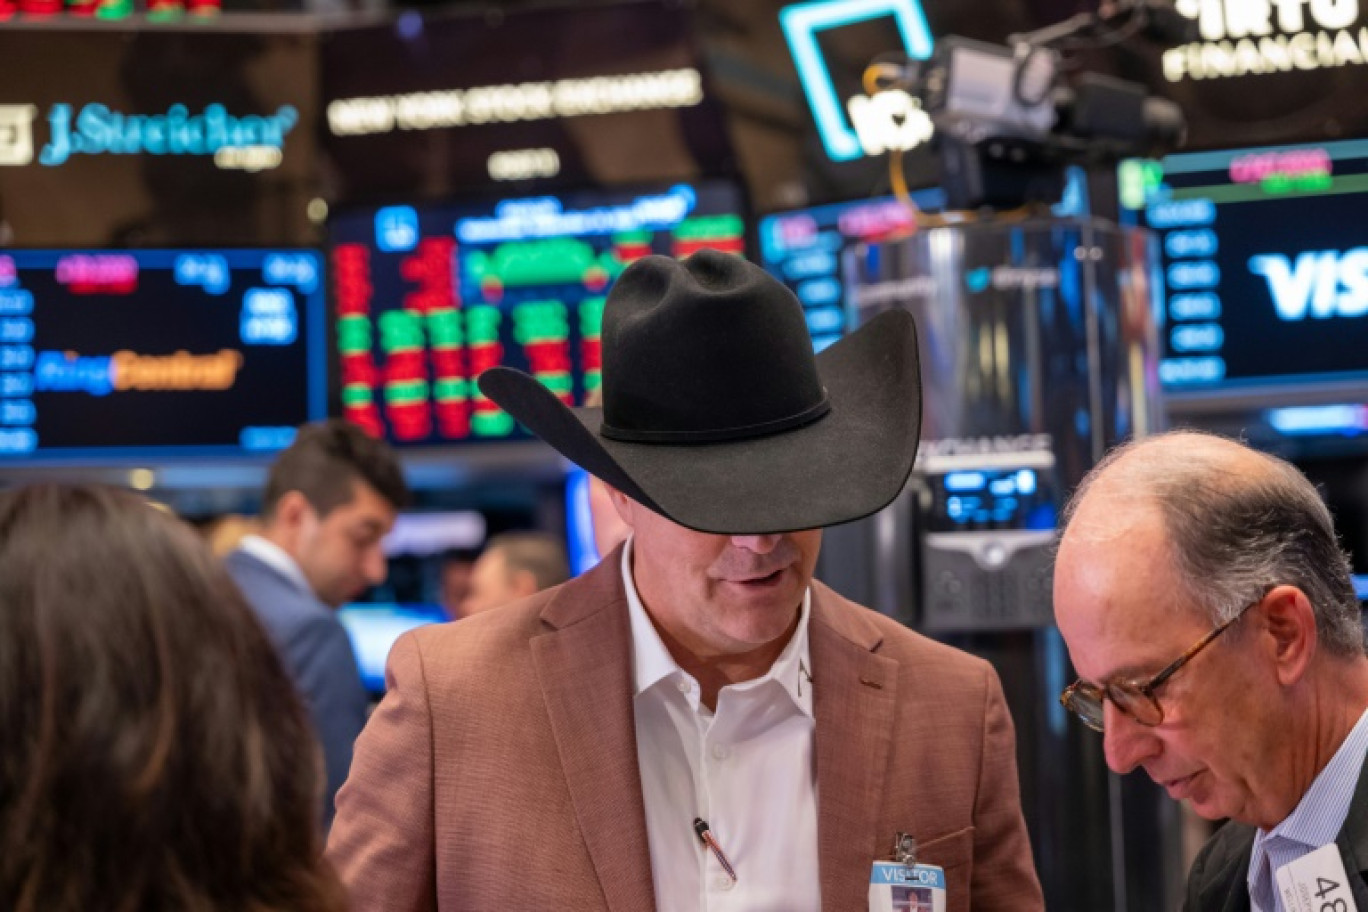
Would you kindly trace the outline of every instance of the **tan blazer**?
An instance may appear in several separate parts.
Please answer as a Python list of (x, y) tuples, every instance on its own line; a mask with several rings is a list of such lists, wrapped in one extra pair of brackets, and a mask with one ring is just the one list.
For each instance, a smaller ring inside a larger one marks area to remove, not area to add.
[[(340, 792), (327, 852), (353, 895), (353, 912), (453, 912), (457, 910), (599, 910), (649, 912), (655, 904), (634, 734), (631, 636), (618, 552), (584, 577), (512, 605), (451, 624), (420, 629), (399, 639), (389, 659), (388, 692), (356, 744), (350, 777)], [(1013, 729), (996, 675), (986, 662), (934, 642), (814, 582), (810, 643), (815, 704), (820, 878), (824, 911), (865, 910), (872, 861), (888, 854), (896, 830), (911, 832), (920, 844), (919, 860), (945, 867), (950, 912), (1035, 912), (1044, 908), (1019, 803)]]

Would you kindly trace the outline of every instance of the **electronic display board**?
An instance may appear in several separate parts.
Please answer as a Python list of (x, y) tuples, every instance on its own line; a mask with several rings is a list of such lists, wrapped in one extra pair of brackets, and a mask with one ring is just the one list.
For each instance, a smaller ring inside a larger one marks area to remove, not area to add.
[(635, 0), (587, 4), (552, 1), (525, 8), (473, 8), (402, 12), (394, 21), (328, 29), (321, 40), (322, 143), (333, 199), (365, 203), (422, 189), (428, 197), (476, 193), (523, 195), (601, 184), (640, 185), (732, 176), (735, 171), (725, 117), (693, 35), (696, 10), (673, 0)]
[[(841, 274), (842, 253), (850, 244), (875, 241), (915, 229), (915, 214), (895, 198), (890, 197), (831, 204), (767, 216), (759, 220), (761, 265), (793, 290), (803, 305), (814, 347), (821, 350), (841, 337), (847, 328), (846, 300)], [(944, 206), (944, 193), (937, 188), (916, 191), (912, 198), (919, 208), (938, 209)]]
[(275, 450), (289, 444), (298, 425), (326, 414), (322, 256), (307, 250), (180, 250), (174, 251), (0, 250), (0, 464), (37, 461), (228, 455)]
[(1368, 380), (1364, 341), (1368, 336), (1368, 225), (1362, 214), (1368, 202), (1368, 141), (1344, 142), (1178, 154), (1157, 162), (1123, 162), (1119, 176), (1123, 220), (1146, 225), (1158, 233), (1162, 255), (1161, 281), (1165, 303), (1160, 379), (1167, 393), (1204, 393)]
[(390, 650), (400, 636), (418, 627), (451, 620), (444, 609), (437, 604), (409, 603), (357, 603), (344, 604), (336, 613), (350, 640), (360, 676), (368, 691), (377, 696), (385, 692), (385, 670)]
[(332, 288), (341, 414), (376, 435), (401, 444), (428, 444), (527, 437), (513, 419), (480, 394), (474, 382), (485, 369), (504, 363), (534, 375), (568, 404), (578, 404), (599, 382), (599, 334), (606, 291), (627, 264), (649, 253), (683, 257), (705, 246), (738, 254), (745, 252), (740, 193), (728, 183), (680, 184), (649, 192), (602, 191), (446, 205), (380, 207), (340, 214), (331, 224)]
[(1053, 473), (1038, 466), (1015, 466), (1007, 468), (960, 468), (938, 473), (927, 473), (926, 481), (931, 491), (932, 503), (928, 511), (927, 526), (930, 532), (1009, 530), (1052, 531), (1056, 528), (1056, 499)]
[(316, 134), (318, 89), (317, 40), (309, 20), (280, 16), (267, 33), (227, 16), (210, 27), (161, 24), (154, 28), (132, 21), (75, 27), (17, 25), (0, 29), (0, 59), (5, 65), (0, 85), (0, 232), (7, 245), (34, 248), (135, 248), (270, 246), (311, 246), (319, 233), (309, 214), (310, 202), (321, 195)]

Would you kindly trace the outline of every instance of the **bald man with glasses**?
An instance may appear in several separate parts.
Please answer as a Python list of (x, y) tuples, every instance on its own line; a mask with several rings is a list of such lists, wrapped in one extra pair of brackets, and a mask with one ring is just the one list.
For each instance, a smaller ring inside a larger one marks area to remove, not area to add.
[(1060, 695), (1065, 706), (1103, 736), (1107, 764), (1122, 775), (1140, 766), (1176, 800), (1187, 800), (1198, 814), (1209, 819), (1232, 818), (1204, 847), (1190, 872), (1185, 908), (1189, 912), (1288, 912), (1279, 885), (1310, 881), (1332, 912), (1368, 911), (1368, 774), (1368, 668), (1360, 608), (1328, 511), (1314, 487), (1292, 465), (1221, 437), (1177, 431), (1114, 450), (1083, 482), (1067, 509), (1053, 583), (1057, 621), (1080, 678)]

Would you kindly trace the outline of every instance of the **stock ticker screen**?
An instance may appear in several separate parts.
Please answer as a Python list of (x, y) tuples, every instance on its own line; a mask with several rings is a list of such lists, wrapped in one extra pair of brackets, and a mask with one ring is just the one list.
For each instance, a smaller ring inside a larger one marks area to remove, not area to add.
[[(893, 197), (844, 202), (773, 214), (758, 220), (761, 265), (793, 291), (804, 307), (805, 317), (815, 348), (820, 351), (841, 338), (847, 332), (847, 298), (842, 277), (843, 252), (855, 243), (880, 241), (896, 234), (916, 230), (915, 214)], [(938, 187), (914, 192), (913, 200), (921, 209), (938, 209), (944, 206), (944, 194)]]
[(342, 414), (376, 436), (411, 445), (524, 438), (529, 434), (477, 390), (477, 376), (495, 365), (508, 365), (535, 376), (567, 404), (578, 405), (600, 382), (599, 334), (607, 291), (626, 265), (649, 253), (681, 257), (705, 247), (743, 254), (744, 229), (739, 192), (731, 184), (709, 183), (641, 193), (603, 191), (436, 206), (390, 206), (340, 214), (331, 224), (337, 375)]
[(928, 474), (926, 479), (931, 495), (931, 506), (927, 520), (928, 531), (935, 532), (1022, 530), (1031, 531), (1046, 531), (1056, 529), (1056, 487), (1052, 471), (1045, 466), (1026, 465), (1001, 468), (966, 468)]
[(0, 464), (58, 459), (228, 455), (277, 450), (289, 444), (297, 425), (325, 415), (326, 400), (322, 260), (317, 252), (300, 250), (166, 250), (130, 251), (0, 250)]
[(1123, 161), (1119, 174), (1122, 219), (1152, 228), (1160, 241), (1165, 310), (1161, 342), (1160, 380), (1168, 393), (1209, 393), (1270, 386), (1307, 386), (1329, 381), (1368, 380), (1368, 221), (1362, 216), (1368, 203), (1368, 140), (1168, 155), (1163, 161)]

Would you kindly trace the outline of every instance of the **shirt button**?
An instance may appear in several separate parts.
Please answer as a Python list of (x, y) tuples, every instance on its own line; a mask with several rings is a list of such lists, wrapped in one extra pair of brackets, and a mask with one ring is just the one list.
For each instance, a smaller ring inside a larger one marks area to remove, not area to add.
[(730, 752), (727, 747), (720, 745), (714, 745), (711, 751), (713, 758), (719, 760), (724, 760), (729, 756)]
[(691, 688), (690, 684), (686, 681), (680, 681), (676, 684), (680, 692), (685, 694), (689, 693)]
[(716, 875), (713, 880), (713, 885), (714, 889), (722, 891), (730, 891), (734, 886), (735, 882), (729, 877), (725, 875)]

